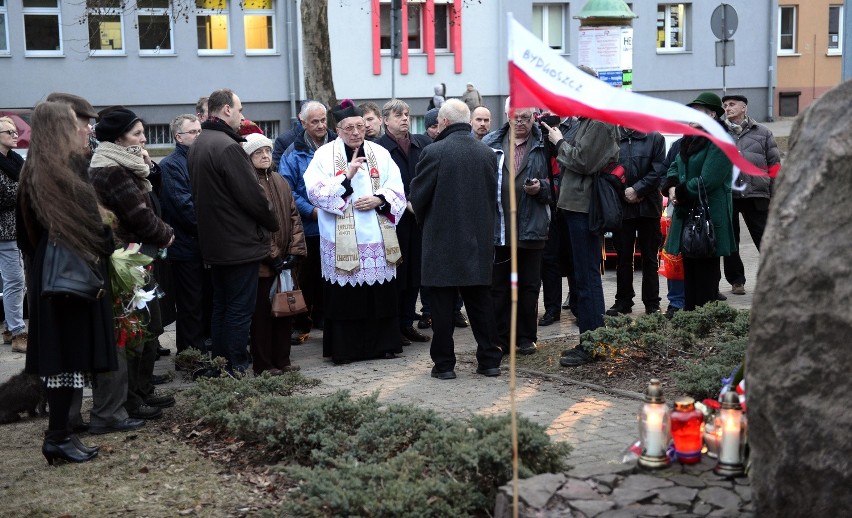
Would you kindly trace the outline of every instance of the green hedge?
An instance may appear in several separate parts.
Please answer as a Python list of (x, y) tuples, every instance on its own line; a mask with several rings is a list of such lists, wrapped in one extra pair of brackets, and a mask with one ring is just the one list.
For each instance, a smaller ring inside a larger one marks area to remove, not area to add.
[[(463, 516), (491, 510), (498, 487), (512, 479), (510, 417), (472, 416), (468, 419), (446, 419), (432, 411), (404, 405), (386, 405), (379, 402), (377, 394), (353, 400), (347, 392), (341, 391), (326, 397), (311, 397), (297, 394), (299, 387), (314, 382), (296, 374), (287, 376), (232, 379), (201, 380), (188, 392), (191, 402), (191, 414), (242, 440), (262, 442), (271, 452), (285, 460), (279, 468), (299, 485), (288, 497), (281, 511), (289, 515), (305, 517), (358, 516), (383, 517), (432, 517)], [(540, 473), (563, 471), (571, 447), (564, 443), (552, 443), (544, 428), (524, 418), (518, 419), (520, 474), (524, 478)]]

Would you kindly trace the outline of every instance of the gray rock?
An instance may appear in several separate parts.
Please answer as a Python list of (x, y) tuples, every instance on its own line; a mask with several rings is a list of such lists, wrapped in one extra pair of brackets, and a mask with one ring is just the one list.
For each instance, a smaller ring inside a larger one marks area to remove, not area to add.
[(589, 518), (593, 518), (602, 513), (611, 509), (615, 506), (615, 503), (610, 501), (596, 500), (575, 500), (568, 503), (571, 507), (581, 512)]
[(622, 478), (621, 476), (613, 474), (604, 474), (591, 477), (598, 483), (610, 488), (614, 488), (617, 484)]
[(673, 486), (673, 482), (664, 478), (654, 476), (645, 474), (636, 474), (626, 477), (619, 487), (626, 489), (637, 489), (646, 491), (659, 488)]
[(634, 503), (652, 499), (656, 495), (644, 489), (635, 489), (620, 487), (614, 489), (609, 499), (615, 501), (620, 506), (627, 506)]
[[(545, 473), (525, 479), (519, 480), (518, 487), (519, 500), (521, 500), (531, 507), (540, 509), (545, 507), (550, 499), (563, 484), (567, 478), (562, 473), (554, 474)], [(512, 494), (511, 488), (511, 484), (508, 484), (508, 490), (506, 494), (511, 498)]]
[(668, 479), (678, 485), (692, 488), (696, 488), (700, 489), (706, 487), (707, 484), (699, 478), (693, 475), (685, 474), (676, 474)]
[(633, 518), (641, 516), (642, 511), (637, 508), (620, 508), (606, 511), (596, 516), (595, 518)]
[(636, 471), (636, 465), (634, 461), (633, 463), (608, 463), (575, 468), (566, 473), (570, 476), (578, 478), (587, 478), (599, 475), (613, 474), (616, 475), (626, 475)]
[(626, 508), (632, 510), (638, 510), (639, 512), (638, 516), (647, 517), (645, 516), (656, 517), (663, 517), (668, 516), (677, 511), (676, 507), (668, 505), (636, 505)]
[(734, 485), (735, 485), (733, 481), (724, 479), (710, 478), (705, 480), (706, 485), (712, 487), (720, 487), (728, 489), (733, 489)]
[(566, 500), (600, 500), (604, 497), (590, 485), (594, 482), (572, 478), (568, 478), (555, 494)]
[(752, 488), (749, 486), (743, 486), (737, 485), (734, 489), (744, 502), (750, 502), (752, 499)]
[(712, 506), (725, 509), (731, 509), (735, 510), (739, 508), (740, 504), (740, 497), (734, 492), (730, 490), (718, 487), (709, 487), (699, 491), (698, 496), (702, 501), (712, 505)]
[(852, 113), (852, 81), (846, 81), (816, 100), (794, 123), (789, 141), (790, 151), (774, 184), (770, 212), (761, 247), (761, 262), (753, 298), (748, 350), (748, 413), (752, 468), (752, 485), (757, 516), (852, 516), (852, 466), (849, 453), (852, 414), (849, 410), (849, 395), (852, 390), (852, 357), (848, 347), (852, 326), (852, 263), (849, 259), (852, 248), (852, 210), (848, 210), (852, 190), (852, 118), (839, 115)]
[(702, 502), (697, 504), (693, 506), (692, 512), (699, 516), (705, 516), (713, 511), (713, 507), (711, 505)]
[(698, 489), (678, 486), (675, 487), (663, 488), (655, 490), (656, 494), (665, 504), (683, 505), (690, 506), (698, 493)]

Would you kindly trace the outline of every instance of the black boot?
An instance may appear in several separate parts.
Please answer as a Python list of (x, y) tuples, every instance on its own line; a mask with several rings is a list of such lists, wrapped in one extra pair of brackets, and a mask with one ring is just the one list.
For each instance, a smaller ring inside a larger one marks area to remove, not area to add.
[(66, 430), (56, 431), (52, 431), (48, 430), (45, 434), (45, 438), (43, 443), (42, 452), (49, 464), (52, 466), (57, 459), (78, 463), (89, 461), (97, 455), (97, 452), (91, 453), (85, 453), (79, 450), (72, 441), (69, 434)]
[(78, 450), (85, 454), (95, 454), (95, 455), (99, 452), (99, 448), (96, 446), (86, 446), (75, 434), (71, 434), (69, 437), (71, 441)]

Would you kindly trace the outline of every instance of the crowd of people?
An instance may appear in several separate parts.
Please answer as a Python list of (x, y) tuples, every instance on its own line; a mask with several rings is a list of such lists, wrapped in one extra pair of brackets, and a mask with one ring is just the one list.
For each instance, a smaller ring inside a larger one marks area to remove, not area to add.
[[(170, 125), (176, 149), (157, 164), (146, 151), (145, 122), (124, 106), (113, 106), (97, 112), (82, 96), (53, 93), (33, 111), (31, 145), (26, 162), (14, 152), (17, 135), (12, 119), (0, 118), (0, 269), (4, 278), (5, 339), (26, 356), (26, 370), (45, 379), (51, 414), (42, 449), (47, 460), (89, 461), (98, 450), (85, 445), (74, 434), (84, 429), (96, 434), (136, 429), (175, 403), (173, 397), (155, 391), (154, 362), (162, 352), (158, 339), (166, 324), (176, 321), (176, 350), (197, 349), (225, 359), (225, 372), (279, 375), (300, 368), (290, 361), (291, 346), (306, 342), (314, 329), (322, 330), (323, 355), (336, 364), (394, 357), (413, 342), (431, 342), (432, 377), (443, 380), (456, 378), (453, 328), (470, 326), (477, 345), (477, 374), (496, 377), (512, 342), (520, 355), (536, 353), (537, 327), (554, 324), (567, 309), (575, 316), (580, 333), (602, 327), (604, 315), (632, 312), (634, 248), (640, 248), (643, 269), (641, 296), (647, 314), (661, 311), (656, 252), (663, 246), (660, 221), (665, 195), (672, 223), (665, 249), (678, 254), (680, 227), (698, 197), (699, 181), (708, 194), (717, 241), (716, 258), (684, 258), (684, 281), (668, 281), (669, 311), (693, 309), (719, 297), (720, 257), (725, 257), (725, 272), (736, 293), (744, 293), (745, 277), (737, 254), (740, 212), (759, 247), (771, 186), (764, 178), (741, 176), (732, 190), (732, 165), (714, 144), (702, 136), (684, 136), (666, 156), (664, 138), (586, 118), (548, 116), (535, 108), (505, 109), (508, 122), (492, 131), (490, 112), (471, 83), (462, 99), (438, 99), (426, 115), (426, 133), (412, 134), (411, 106), (396, 98), (384, 104), (343, 102), (330, 108), (317, 101), (303, 102), (294, 128), (272, 140), (244, 116), (240, 96), (224, 88), (198, 100), (195, 114), (178, 114)], [(95, 301), (40, 296), (46, 249), (58, 241), (96, 262), (106, 279), (109, 254), (132, 243), (145, 244), (153, 261), (146, 290), (165, 288), (168, 296), (147, 301), (144, 340), (117, 344), (111, 293)], [(588, 216), (594, 177), (618, 166), (624, 167), (623, 226), (613, 235), (618, 257), (615, 303), (606, 310), (601, 282), (602, 236), (591, 229)], [(770, 132), (747, 116), (747, 98), (704, 92), (688, 105), (727, 126), (748, 159), (768, 171), (778, 167), (779, 156)], [(288, 271), (303, 294), (308, 311), (295, 317), (272, 317), (270, 295), (281, 273)], [(511, 254), (517, 254), (517, 334), (511, 338)], [(560, 365), (571, 368), (594, 360), (579, 344), (561, 354)], [(95, 379), (89, 423), (80, 414), (82, 388)], [(22, 316), (24, 270), (29, 298), (29, 335)], [(508, 233), (514, 213), (518, 240), (513, 251)], [(194, 375), (216, 377), (224, 372), (209, 368)], [(568, 277), (569, 296), (562, 302), (562, 277)], [(513, 214), (509, 199), (513, 182), (518, 208)], [(544, 314), (539, 318), (539, 290), (544, 289)]]

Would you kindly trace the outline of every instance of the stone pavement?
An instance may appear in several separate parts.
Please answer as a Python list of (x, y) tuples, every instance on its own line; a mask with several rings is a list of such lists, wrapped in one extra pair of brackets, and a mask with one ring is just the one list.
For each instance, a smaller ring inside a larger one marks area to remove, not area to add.
[[(444, 415), (462, 417), (472, 414), (503, 414), (510, 410), (509, 376), (506, 368), (500, 377), (488, 378), (475, 374), (475, 344), (470, 329), (457, 329), (455, 335), (458, 362), (456, 380), (442, 381), (430, 377), (431, 362), (427, 343), (406, 347), (402, 356), (394, 360), (377, 360), (336, 366), (322, 357), (321, 333), (315, 331), (304, 345), (293, 347), (291, 357), (306, 376), (320, 379), (323, 383), (315, 389), (318, 394), (347, 389), (354, 395), (363, 395), (378, 391), (381, 402), (413, 404), (432, 409)], [(567, 441), (575, 447), (568, 462), (578, 468), (618, 464), (623, 451), (638, 438), (636, 418), (639, 394), (609, 393), (602, 387), (596, 389), (570, 381), (570, 370), (566, 369), (563, 376), (546, 379), (518, 376), (516, 396), (518, 413), (543, 425), (555, 440)], [(745, 231), (742, 254), (748, 278), (746, 295), (738, 296), (730, 294), (730, 286), (723, 280), (720, 285), (722, 293), (728, 295), (728, 303), (737, 308), (750, 308), (752, 289), (756, 275), (758, 254)], [(11, 352), (10, 346), (3, 344), (0, 348), (0, 383), (23, 369), (24, 355)], [(539, 328), (539, 339), (578, 335), (575, 320), (563, 318), (558, 324)], [(607, 306), (614, 302), (615, 270), (607, 270), (602, 278)], [(161, 374), (173, 370), (173, 355), (157, 361), (156, 372)], [(174, 351), (174, 328), (172, 324), (161, 338), (161, 343)], [(187, 386), (180, 372), (164, 389), (176, 389)], [(641, 272), (637, 272), (633, 280), (637, 293), (641, 284)], [(661, 279), (662, 305), (665, 309), (665, 279)]]
[[(751, 518), (755, 516), (750, 483), (748, 478), (725, 479), (714, 473), (715, 460), (706, 457), (698, 464), (682, 466), (676, 463), (659, 471), (649, 472), (636, 469), (633, 464), (601, 466), (595, 469), (575, 469), (565, 474), (544, 474), (518, 481), (519, 517), (571, 517), (624, 518), (654, 516)], [(513, 489), (510, 483), (500, 488), (494, 511), (495, 518), (508, 518), (512, 515)]]

